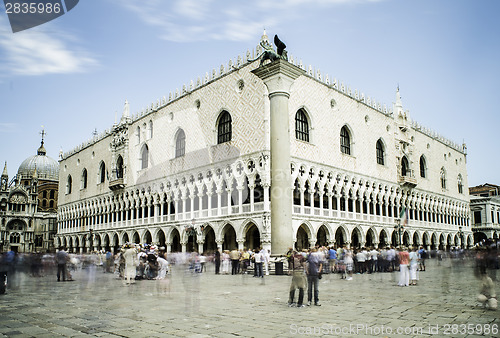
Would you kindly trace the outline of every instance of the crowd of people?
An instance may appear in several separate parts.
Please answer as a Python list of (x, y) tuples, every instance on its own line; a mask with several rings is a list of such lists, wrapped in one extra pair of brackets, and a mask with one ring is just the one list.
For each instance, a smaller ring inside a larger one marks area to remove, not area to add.
[[(291, 248), (280, 258), (271, 259), (270, 251), (262, 248), (237, 250), (218, 250), (213, 253), (168, 253), (168, 259), (164, 248), (153, 245), (125, 243), (116, 254), (103, 250), (87, 254), (68, 253), (62, 246), (55, 254), (27, 253), (18, 254), (12, 251), (0, 255), (0, 272), (6, 272), (14, 282), (16, 272), (20, 271), (35, 277), (53, 274), (57, 275), (57, 281), (73, 281), (73, 271), (84, 269), (93, 270), (100, 269), (105, 273), (113, 273), (127, 285), (132, 284), (139, 280), (167, 280), (173, 266), (181, 266), (191, 273), (203, 273), (207, 271), (207, 265), (214, 269), (217, 275), (223, 274), (228, 275), (251, 274), (258, 278), (263, 278), (272, 271), (273, 263), (277, 263), (275, 273), (288, 273), (292, 278), (289, 294), (289, 306), (303, 307), (307, 289), (307, 304), (320, 306), (318, 285), (323, 274), (339, 275), (341, 279), (349, 281), (357, 274), (367, 274), (399, 272), (399, 279), (397, 285), (403, 287), (417, 284), (420, 272), (426, 271), (426, 259), (433, 258), (440, 262), (447, 258), (455, 258), (456, 262), (468, 258), (475, 258), (475, 273), (480, 282), (480, 295), (478, 299), (484, 306), (493, 309), (497, 307), (494, 282), (487, 272), (490, 269), (499, 269), (498, 252), (494, 246), (483, 246), (471, 251), (453, 247), (450, 251), (433, 250), (429, 252), (422, 247), (406, 248), (407, 247), (365, 248), (352, 249), (347, 247), (319, 246), (310, 249), (296, 250)], [(288, 263), (288, 270), (278, 271), (277, 265), (284, 261)], [(297, 302), (294, 301), (297, 289), (299, 293)]]

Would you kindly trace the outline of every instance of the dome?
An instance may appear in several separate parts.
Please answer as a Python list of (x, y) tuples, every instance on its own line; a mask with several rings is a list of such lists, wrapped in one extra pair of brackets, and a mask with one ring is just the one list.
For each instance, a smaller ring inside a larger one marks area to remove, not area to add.
[(17, 179), (31, 179), (36, 170), (37, 177), (41, 180), (47, 180), (58, 181), (59, 173), (59, 163), (55, 160), (48, 156), (46, 156), (46, 151), (44, 147), (42, 143), (36, 155), (29, 157), (22, 162), (18, 170), (17, 175)]

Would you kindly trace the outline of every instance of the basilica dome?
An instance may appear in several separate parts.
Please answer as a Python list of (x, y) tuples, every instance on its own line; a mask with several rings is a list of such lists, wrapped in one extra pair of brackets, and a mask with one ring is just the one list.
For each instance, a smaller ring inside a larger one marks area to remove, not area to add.
[(38, 150), (36, 155), (29, 157), (22, 162), (18, 170), (17, 175), (17, 179), (31, 179), (36, 169), (37, 178), (41, 180), (45, 180), (58, 181), (59, 173), (59, 164), (57, 161), (46, 155), (46, 151), (43, 145), (43, 140), (42, 143)]

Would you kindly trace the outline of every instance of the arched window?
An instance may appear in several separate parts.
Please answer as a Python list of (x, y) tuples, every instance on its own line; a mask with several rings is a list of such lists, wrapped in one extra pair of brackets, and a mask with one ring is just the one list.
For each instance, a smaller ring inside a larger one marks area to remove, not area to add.
[(231, 141), (232, 137), (232, 121), (231, 116), (227, 111), (223, 111), (220, 116), (218, 124), (218, 138), (217, 143), (219, 144)]
[(81, 181), (81, 189), (86, 189), (87, 187), (87, 171), (85, 167), (82, 172)]
[(149, 121), (148, 128), (148, 137), (151, 139), (153, 136), (153, 122), (151, 121)]
[(71, 175), (68, 175), (67, 181), (66, 184), (66, 194), (71, 194), (72, 188), (72, 179)]
[(381, 139), (379, 139), (376, 144), (376, 155), (377, 163), (383, 165), (384, 165), (384, 147)]
[(51, 190), (50, 193), (50, 197), (48, 198), (53, 199), (55, 198), (55, 190)]
[(136, 133), (137, 144), (140, 144), (141, 140), (141, 134), (140, 136), (141, 131), (140, 126), (137, 126)]
[(423, 154), (420, 158), (420, 164), (419, 162), (420, 168), (420, 176), (423, 178), (427, 177), (426, 176), (426, 162), (424, 157)]
[(141, 169), (144, 169), (148, 167), (149, 150), (147, 145), (145, 143), (143, 147), (142, 146), (141, 157)]
[(21, 237), (19, 233), (16, 232), (16, 233), (11, 234), (9, 240), (10, 238), (10, 243), (12, 244), (16, 244), (20, 243), (20, 241)]
[(101, 162), (99, 169), (98, 183), (103, 183), (105, 182), (106, 174), (105, 166), (104, 162)]
[(407, 159), (404, 155), (401, 161), (401, 176), (408, 176), (410, 173), (409, 168), (409, 164)]
[(123, 160), (122, 156), (118, 156), (118, 158), (116, 164), (116, 178), (118, 179), (123, 178), (123, 170), (124, 172), (123, 164)]
[(303, 109), (299, 109), (301, 110), (298, 110), (295, 116), (295, 131), (296, 139), (302, 141), (309, 142), (309, 125), (306, 113)]
[(341, 151), (342, 153), (350, 155), (351, 153), (351, 140), (349, 132), (346, 126), (343, 126), (340, 133), (340, 145)]
[(183, 130), (181, 128), (177, 133), (176, 137), (176, 141), (175, 156), (177, 158), (185, 155), (185, 134)]
[(444, 167), (442, 167), (440, 173), (441, 187), (444, 189), (446, 189), (446, 173)]
[(457, 181), (458, 187), (458, 192), (461, 194), (463, 194), (463, 188), (462, 175), (460, 174), (459, 173)]

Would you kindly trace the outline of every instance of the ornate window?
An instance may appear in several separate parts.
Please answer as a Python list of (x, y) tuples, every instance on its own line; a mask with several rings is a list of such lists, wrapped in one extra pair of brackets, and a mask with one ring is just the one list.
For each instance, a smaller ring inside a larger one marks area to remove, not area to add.
[(376, 155), (377, 163), (381, 165), (384, 165), (384, 147), (381, 139), (379, 139), (376, 144)]
[(141, 156), (141, 169), (146, 169), (148, 166), (149, 150), (147, 145), (145, 144), (142, 149)]
[(71, 175), (68, 175), (67, 181), (66, 184), (66, 194), (71, 194), (72, 188), (72, 179)]
[(461, 194), (463, 194), (463, 186), (462, 175), (460, 174), (459, 173), (457, 181), (458, 187), (458, 192)]
[(340, 133), (340, 145), (341, 151), (342, 153), (350, 155), (351, 153), (351, 140), (349, 132), (346, 126), (343, 126)]
[(419, 164), (420, 166), (420, 176), (423, 178), (427, 177), (426, 176), (426, 162), (424, 157), (423, 154), (420, 158)]
[(441, 170), (440, 174), (441, 186), (444, 189), (446, 189), (446, 173), (444, 167), (442, 167)]
[(86, 189), (87, 187), (87, 181), (88, 183), (87, 176), (87, 171), (85, 167), (82, 172), (81, 181), (81, 189)]
[(409, 164), (407, 159), (404, 155), (401, 161), (401, 176), (408, 176), (410, 173), (409, 168)]
[(185, 155), (185, 134), (183, 130), (181, 128), (177, 133), (176, 139), (175, 158), (180, 157)]
[(231, 141), (232, 137), (232, 121), (231, 116), (227, 111), (223, 111), (220, 116), (219, 118), (218, 127), (218, 138), (217, 143), (219, 144)]
[(298, 110), (295, 116), (295, 135), (297, 140), (306, 141), (304, 142), (309, 142), (309, 125), (306, 113), (303, 109), (299, 109), (301, 110)]
[(20, 241), (21, 237), (19, 233), (15, 232), (17, 233), (12, 233), (10, 236), (10, 243), (12, 244), (16, 244), (20, 243)]
[(101, 162), (99, 170), (98, 183), (103, 183), (105, 182), (106, 174), (105, 166), (104, 162)]
[(118, 179), (123, 178), (124, 171), (123, 160), (122, 156), (118, 156), (118, 158), (116, 164), (116, 178)]

